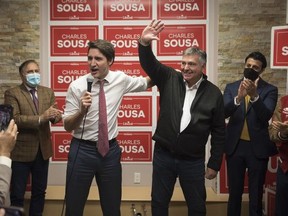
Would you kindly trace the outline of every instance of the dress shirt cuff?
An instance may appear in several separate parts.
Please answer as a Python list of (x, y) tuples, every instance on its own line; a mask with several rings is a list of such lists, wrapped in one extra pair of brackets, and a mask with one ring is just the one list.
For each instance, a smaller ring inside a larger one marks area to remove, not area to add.
[(234, 99), (234, 105), (239, 106), (240, 104), (241, 103), (237, 103), (237, 100), (238, 96), (235, 96)]
[(259, 95), (257, 95), (252, 101), (250, 98), (250, 102), (253, 103), (255, 102), (259, 99)]
[(282, 141), (288, 141), (288, 136), (282, 136), (280, 132), (277, 133), (278, 138)]
[(0, 156), (0, 164), (2, 164), (8, 166), (10, 169), (11, 167), (12, 160), (8, 157), (4, 156)]

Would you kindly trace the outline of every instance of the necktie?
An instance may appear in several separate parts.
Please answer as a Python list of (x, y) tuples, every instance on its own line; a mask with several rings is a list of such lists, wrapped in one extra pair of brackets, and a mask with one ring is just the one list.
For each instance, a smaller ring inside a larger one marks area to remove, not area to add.
[(104, 157), (107, 153), (109, 150), (108, 131), (107, 121), (107, 117), (106, 102), (105, 95), (103, 87), (104, 85), (104, 80), (102, 80), (98, 82), (100, 82), (99, 99), (99, 116), (98, 143), (98, 150), (100, 154)]
[(38, 113), (38, 109), (39, 103), (38, 98), (37, 98), (35, 93), (36, 91), (36, 89), (31, 89), (30, 92), (32, 96), (33, 102)]
[(248, 128), (246, 117), (246, 113), (247, 111), (250, 98), (250, 97), (248, 94), (245, 98), (245, 118), (243, 127), (242, 132), (240, 138), (240, 139), (248, 141), (250, 141), (250, 137), (249, 133)]

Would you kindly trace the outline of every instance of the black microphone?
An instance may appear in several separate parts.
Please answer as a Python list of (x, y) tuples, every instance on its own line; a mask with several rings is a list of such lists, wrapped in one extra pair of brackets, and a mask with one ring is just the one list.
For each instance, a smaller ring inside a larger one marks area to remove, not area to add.
[(87, 77), (86, 81), (87, 79), (87, 91), (90, 92), (91, 92), (92, 84), (94, 79), (90, 77)]

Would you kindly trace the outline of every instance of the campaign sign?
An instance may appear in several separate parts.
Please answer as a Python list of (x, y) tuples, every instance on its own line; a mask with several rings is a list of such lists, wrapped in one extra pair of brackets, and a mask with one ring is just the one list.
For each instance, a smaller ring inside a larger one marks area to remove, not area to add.
[(71, 82), (88, 73), (90, 73), (89, 69), (88, 64), (87, 62), (51, 62), (51, 87), (54, 91), (61, 92), (67, 92), (67, 90)]
[(265, 188), (264, 198), (264, 202), (265, 210), (264, 215), (269, 216), (275, 216), (275, 205), (276, 193), (275, 189), (271, 188)]
[(104, 0), (104, 20), (151, 20), (152, 18), (152, 0), (139, 0), (135, 1), (127, 0)]
[(159, 36), (159, 40), (160, 39), (157, 43), (157, 52), (158, 56), (178, 56), (182, 55), (183, 51), (188, 48), (194, 46), (196, 46), (204, 50), (206, 50), (206, 25), (202, 24), (204, 25), (166, 25), (164, 30), (163, 30)]
[(142, 26), (132, 26), (128, 27), (122, 26), (104, 26), (104, 37), (108, 40), (114, 45), (115, 49), (115, 55), (120, 57), (121, 56), (138, 56), (138, 41), (144, 27)]
[[(139, 61), (118, 61), (114, 62), (110, 69), (113, 71), (119, 70), (124, 72), (126, 74), (133, 77), (137, 77), (141, 76), (146, 77), (147, 75), (142, 68)], [(151, 88), (150, 88), (146, 90), (149, 91), (151, 91)]]
[(87, 47), (90, 40), (94, 40), (98, 38), (98, 26), (51, 26), (50, 28), (51, 40), (51, 56), (86, 56), (87, 54)]
[(288, 68), (288, 26), (279, 26), (277, 27), (272, 27), (271, 36), (271, 68), (279, 68), (279, 69), (283, 68)]
[(118, 136), (117, 137), (118, 142), (122, 151), (121, 161), (126, 162), (150, 162), (152, 159), (152, 134), (149, 130), (149, 132), (119, 132)]
[[(64, 113), (65, 105), (65, 101), (66, 97), (64, 96), (56, 96), (55, 100), (57, 104), (58, 109), (62, 110)], [(63, 120), (59, 121), (59, 122), (55, 124), (51, 124), (51, 126), (56, 127), (62, 127), (63, 125)]]
[(79, 0), (75, 1), (67, 0), (50, 0), (50, 19), (53, 20), (98, 20), (98, 1), (94, 0)]
[(122, 100), (118, 114), (118, 125), (121, 126), (152, 126), (152, 97), (150, 96), (124, 96)]
[(70, 149), (70, 145), (72, 137), (71, 133), (65, 132), (66, 131), (58, 132), (54, 132), (56, 131), (52, 132), (52, 138), (53, 152), (52, 161), (67, 161), (68, 158), (68, 154)]
[(183, 0), (158, 0), (157, 2), (158, 6), (157, 11), (158, 19), (167, 20), (176, 20), (201, 19), (206, 19), (207, 15), (207, 4), (206, 0), (189, 0), (191, 1)]
[[(270, 157), (268, 164), (268, 169), (266, 175), (265, 187), (273, 187), (275, 186), (276, 178), (276, 174), (278, 166), (277, 159), (277, 155)], [(219, 188), (220, 193), (228, 193), (228, 182), (227, 169), (225, 157), (223, 157), (223, 160), (219, 174), (220, 181)], [(244, 193), (248, 193), (248, 176), (246, 171), (245, 178), (244, 189)]]

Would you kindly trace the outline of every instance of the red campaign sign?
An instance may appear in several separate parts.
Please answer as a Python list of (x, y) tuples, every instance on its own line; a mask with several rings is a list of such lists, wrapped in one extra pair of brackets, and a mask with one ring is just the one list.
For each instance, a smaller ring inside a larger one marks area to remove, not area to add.
[[(275, 187), (276, 178), (276, 174), (278, 165), (277, 160), (277, 154), (276, 156), (270, 157), (268, 164), (268, 169), (266, 175), (265, 187), (271, 188)], [(219, 174), (220, 180), (220, 185), (219, 183), (220, 189), (220, 193), (228, 193), (228, 183), (227, 170), (225, 157), (224, 155), (223, 160)], [(247, 173), (246, 171), (244, 186), (244, 193), (248, 193), (248, 178)]]
[(266, 216), (275, 216), (275, 207), (276, 191), (274, 189), (266, 188), (265, 187), (264, 202), (265, 208), (265, 212), (264, 212)]
[(122, 56), (138, 56), (138, 41), (143, 30), (144, 26), (132, 26), (128, 27), (122, 26), (104, 26), (104, 37), (108, 40), (114, 45), (115, 49), (115, 55), (119, 57)]
[(50, 0), (50, 19), (53, 20), (98, 20), (98, 2), (95, 0), (86, 0), (76, 1)]
[(51, 31), (51, 56), (86, 56), (87, 54), (87, 49), (88, 43), (90, 40), (94, 40), (98, 38), (98, 26), (51, 26), (50, 33)]
[(121, 161), (126, 162), (150, 162), (152, 159), (152, 133), (150, 132), (119, 132), (117, 139), (122, 150), (122, 152)]
[(124, 96), (122, 100), (118, 114), (118, 126), (152, 126), (152, 97), (150, 96)]
[[(65, 101), (66, 97), (64, 96), (56, 96), (56, 100), (55, 100), (57, 103), (58, 109), (62, 110), (64, 113), (65, 105)], [(55, 124), (52, 124), (53, 127), (56, 127), (63, 126), (63, 122), (61, 119), (61, 121)]]
[(195, 46), (199, 47), (204, 50), (206, 50), (206, 25), (202, 24), (204, 25), (180, 25), (182, 26), (173, 25), (165, 26), (165, 28), (161, 33), (159, 36), (159, 40), (160, 39), (157, 43), (157, 48), (158, 56), (180, 56), (184, 50), (190, 47)]
[(71, 82), (88, 73), (90, 73), (89, 69), (88, 64), (87, 62), (51, 62), (51, 88), (55, 91), (62, 92), (66, 92)]
[(272, 32), (271, 39), (272, 37), (271, 44), (271, 68), (288, 68), (288, 26), (281, 26), (279, 27), (272, 27)]
[(104, 0), (104, 20), (151, 20), (152, 18), (152, 0), (139, 0), (135, 1), (127, 0)]
[(68, 155), (70, 149), (70, 145), (72, 137), (71, 133), (69, 133), (64, 131), (62, 132), (52, 132), (52, 138), (53, 152), (52, 161), (67, 161)]
[[(139, 61), (116, 61), (118, 62), (114, 62), (110, 69), (113, 71), (119, 70), (124, 72), (126, 74), (130, 76), (134, 76), (137, 77), (141, 76), (146, 77), (147, 75), (142, 68)], [(152, 89), (150, 88), (146, 91), (151, 91)]]
[(207, 15), (207, 4), (206, 0), (195, 0), (191, 1), (183, 0), (158, 0), (158, 10), (157, 8), (158, 15), (158, 19), (167, 20), (176, 20), (201, 19), (206, 19)]

